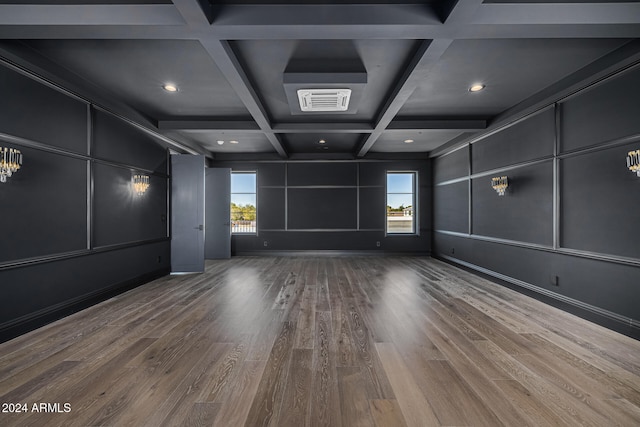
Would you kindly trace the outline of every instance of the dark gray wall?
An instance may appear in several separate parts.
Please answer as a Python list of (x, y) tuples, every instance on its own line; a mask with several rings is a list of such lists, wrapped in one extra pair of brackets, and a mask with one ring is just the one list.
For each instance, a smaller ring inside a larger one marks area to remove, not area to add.
[[(431, 237), (431, 172), (428, 160), (408, 161), (283, 161), (249, 163), (243, 162), (216, 162), (213, 167), (230, 167), (234, 171), (256, 171), (258, 182), (258, 236), (236, 235), (232, 236), (232, 253), (237, 254), (270, 251), (311, 251), (318, 250), (429, 253)], [(386, 171), (418, 171), (418, 189), (420, 234), (415, 236), (385, 236), (385, 199)]]
[[(169, 246), (167, 224), (167, 151), (146, 133), (113, 115), (95, 108), (89, 103), (10, 66), (0, 65), (0, 145), (20, 149), (24, 157), (23, 167), (0, 187), (0, 220), (3, 225), (3, 237), (0, 241), (0, 281), (3, 291), (0, 301), (0, 341), (5, 340), (169, 271)], [(135, 172), (150, 175), (151, 186), (143, 196), (133, 194), (130, 179)]]
[[(636, 66), (585, 89), (521, 120), (486, 134), (457, 150), (434, 159), (434, 230), (433, 251), (435, 255), (490, 275), (517, 289), (530, 293), (632, 336), (640, 337), (640, 249), (633, 231), (640, 225), (640, 212), (636, 202), (640, 196), (640, 178), (626, 169), (625, 158), (628, 151), (640, 148), (640, 109), (636, 93), (629, 88), (640, 87), (640, 66)], [(490, 185), (490, 177), (508, 175), (509, 187), (505, 196), (499, 197)]]

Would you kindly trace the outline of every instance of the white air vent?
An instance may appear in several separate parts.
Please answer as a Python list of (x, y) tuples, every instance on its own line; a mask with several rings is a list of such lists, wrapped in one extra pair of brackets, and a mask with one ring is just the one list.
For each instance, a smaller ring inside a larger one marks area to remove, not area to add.
[(351, 89), (301, 89), (297, 91), (300, 107), (303, 112), (326, 112), (347, 111), (351, 94)]

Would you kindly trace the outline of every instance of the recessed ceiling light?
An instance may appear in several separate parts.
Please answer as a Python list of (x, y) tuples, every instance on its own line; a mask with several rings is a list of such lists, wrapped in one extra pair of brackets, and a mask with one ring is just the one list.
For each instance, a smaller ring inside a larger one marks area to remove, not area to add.
[(222, 140), (218, 140), (217, 143), (219, 145), (223, 145), (224, 143), (224, 141)]
[(404, 143), (410, 144), (408, 143), (412, 143), (415, 141), (412, 139), (407, 139), (403, 141), (405, 142)]
[(230, 144), (238, 144), (238, 141), (236, 140), (230, 140), (230, 142), (229, 140)]
[(473, 84), (469, 89), (470, 92), (477, 92), (482, 90), (486, 87), (484, 86), (486, 85), (477, 83), (478, 84)]
[(318, 142), (321, 144), (325, 144), (327, 142), (323, 139), (320, 139)]
[(175, 84), (169, 83), (167, 83), (163, 85), (163, 89), (168, 92), (177, 92), (178, 90), (177, 86)]

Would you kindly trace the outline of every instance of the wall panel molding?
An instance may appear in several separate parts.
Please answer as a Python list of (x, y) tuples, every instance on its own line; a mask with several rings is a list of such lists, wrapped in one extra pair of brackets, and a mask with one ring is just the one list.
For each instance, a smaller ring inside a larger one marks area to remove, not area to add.
[(555, 248), (551, 246), (540, 245), (531, 243), (513, 240), (503, 239), (475, 234), (462, 233), (453, 231), (435, 229), (434, 233), (483, 241), (497, 243), (512, 246), (538, 250), (541, 251), (600, 261), (604, 261), (622, 265), (636, 266), (640, 268), (640, 259), (616, 256), (602, 253), (584, 251), (567, 248)]
[[(513, 277), (507, 276), (474, 264), (446, 255), (439, 254), (434, 257), (451, 263), (456, 264), (490, 277), (516, 286), (548, 299), (543, 299), (544, 302), (549, 302), (548, 298), (561, 304), (561, 308), (578, 315), (613, 329), (637, 339), (640, 339), (640, 321), (627, 317), (619, 315), (611, 311), (603, 309), (593, 305), (584, 303), (576, 299), (570, 298), (562, 295), (533, 285), (527, 282), (515, 279)], [(571, 308), (567, 310), (567, 306)]]
[(610, 77), (586, 88), (570, 97), (566, 98), (559, 102), (561, 120), (560, 129), (562, 138), (560, 149), (562, 153), (591, 147), (640, 133), (640, 124), (637, 119), (640, 114), (640, 105), (637, 101), (637, 95), (633, 88), (637, 88), (640, 81), (640, 66), (635, 66), (621, 71)]
[(0, 271), (8, 270), (18, 268), (23, 268), (29, 266), (47, 263), (76, 258), (83, 257), (104, 252), (114, 251), (157, 243), (165, 241), (170, 241), (169, 237), (166, 238), (138, 241), (99, 247), (64, 253), (60, 253), (52, 255), (18, 260), (19, 261), (6, 262), (0, 263)]
[(577, 149), (557, 154), (557, 158), (562, 159), (569, 158), (591, 153), (605, 150), (632, 143), (640, 142), (640, 133), (636, 134), (623, 137), (604, 141), (596, 145), (590, 146), (585, 148)]
[[(402, 159), (372, 161), (356, 160), (341, 162), (337, 173), (329, 178), (334, 181), (326, 182), (325, 177), (333, 174), (335, 165), (334, 161), (316, 161), (308, 162), (292, 160), (264, 161), (230, 161), (212, 162), (211, 167), (229, 167), (234, 171), (257, 170), (259, 193), (258, 236), (232, 235), (232, 254), (257, 252), (268, 253), (275, 251), (320, 250), (408, 252), (428, 253), (430, 249), (431, 218), (431, 173), (429, 160)], [(419, 171), (419, 184), (416, 189), (421, 199), (419, 213), (419, 235), (403, 236), (399, 235), (385, 236), (385, 223), (386, 171)], [(269, 169), (269, 179), (261, 180)], [(335, 221), (331, 218), (337, 215), (345, 216)], [(302, 214), (309, 215), (305, 221), (300, 220)], [(270, 191), (268, 198), (261, 196)], [(278, 197), (271, 197), (272, 192)]]
[[(19, 269), (7, 270), (0, 270), (0, 277), (4, 285), (14, 283), (16, 277), (20, 278), (20, 287), (2, 289), (5, 297), (0, 301), (0, 343), (7, 340), (140, 285), (169, 274), (169, 241), (133, 245), (123, 248), (95, 251), (32, 265), (26, 265)], [(46, 276), (49, 287), (40, 291), (35, 290)], [(164, 257), (160, 263), (156, 259), (158, 254)], [(118, 264), (121, 269), (112, 269), (113, 264)], [(73, 280), (74, 277), (80, 277), (80, 280)], [(54, 299), (53, 295), (62, 295)], [(93, 280), (85, 280), (91, 276)]]
[[(3, 99), (14, 104), (11, 112), (19, 117), (5, 115), (0, 121), (0, 141), (20, 149), (24, 156), (23, 166), (0, 191), (0, 216), (14, 227), (6, 229), (0, 249), (0, 280), (4, 295), (0, 302), (0, 341), (5, 340), (167, 273), (169, 269), (169, 227), (149, 220), (154, 218), (159, 222), (168, 220), (168, 193), (165, 189), (169, 180), (167, 141), (157, 137), (152, 131), (110, 112), (102, 113), (129, 130), (120, 142), (120, 150), (111, 148), (109, 158), (99, 158), (95, 149), (96, 124), (109, 133), (110, 122), (99, 124), (94, 120), (96, 108), (93, 104), (25, 70), (5, 62), (0, 57), (0, 75), (10, 91)], [(154, 187), (135, 199), (130, 178), (135, 170), (151, 176)], [(107, 170), (118, 177), (118, 182), (112, 182), (109, 176), (100, 183), (99, 170)], [(129, 212), (135, 215), (127, 216), (127, 202), (131, 204)], [(96, 240), (95, 235), (112, 237)], [(105, 144), (114, 142), (107, 137)], [(101, 219), (96, 217), (97, 209)]]
[[(527, 290), (564, 305), (567, 311), (578, 311), (585, 317), (627, 334), (640, 337), (640, 312), (632, 302), (640, 299), (640, 256), (632, 232), (640, 222), (640, 213), (629, 206), (640, 190), (640, 180), (627, 170), (624, 159), (626, 152), (640, 144), (637, 97), (631, 88), (640, 85), (640, 66), (634, 64), (539, 109), (474, 138), (463, 146), (433, 158), (434, 170), (451, 161), (452, 155), (467, 147), (479, 147), (487, 141), (501, 141), (487, 152), (500, 152), (500, 145), (509, 144), (511, 138), (518, 138), (518, 131), (508, 137), (496, 138), (506, 129), (528, 131), (527, 140), (536, 141), (536, 126), (525, 126), (526, 121), (553, 110), (553, 132), (539, 133), (553, 149), (550, 154), (520, 162), (518, 156), (506, 156), (512, 163), (490, 169), (435, 181), (434, 190), (436, 205), (434, 209), (434, 256), (459, 264), (522, 290)], [(511, 216), (509, 193), (494, 203), (485, 199), (484, 216), (490, 215), (493, 207), (496, 216), (506, 215), (507, 223), (531, 228), (527, 236), (550, 233), (551, 239), (523, 241), (531, 239), (513, 235), (492, 235), (496, 225), (480, 230), (477, 215), (479, 196), (487, 198), (490, 190), (482, 186), (469, 189), (467, 195), (459, 194), (459, 186), (480, 178), (479, 184), (490, 176), (513, 175), (530, 167), (545, 167), (544, 176), (535, 175), (549, 184), (548, 189), (538, 188), (536, 193), (541, 207), (531, 206), (524, 213), (537, 217), (536, 221), (515, 221)], [(470, 232), (443, 227), (444, 219), (469, 202)], [(576, 112), (571, 123), (567, 122), (566, 112), (569, 107)], [(607, 105), (607, 114), (594, 116), (589, 112), (602, 110), (602, 105)], [(567, 146), (566, 137), (571, 134), (574, 142)], [(582, 142), (578, 136), (584, 134), (591, 138)], [(619, 95), (626, 99), (617, 109)], [(449, 208), (438, 205), (438, 201), (450, 204)], [(548, 193), (542, 201), (541, 191)], [(479, 189), (486, 195), (476, 194)], [(614, 114), (615, 120), (607, 119)]]

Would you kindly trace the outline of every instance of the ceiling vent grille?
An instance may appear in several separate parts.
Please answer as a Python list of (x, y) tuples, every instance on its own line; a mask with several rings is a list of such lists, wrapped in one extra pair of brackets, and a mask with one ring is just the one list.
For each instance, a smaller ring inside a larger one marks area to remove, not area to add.
[(351, 89), (301, 89), (297, 91), (300, 107), (303, 112), (328, 112), (347, 111), (351, 94)]

